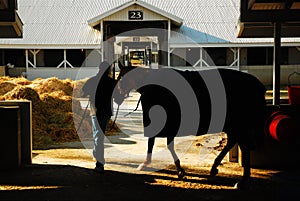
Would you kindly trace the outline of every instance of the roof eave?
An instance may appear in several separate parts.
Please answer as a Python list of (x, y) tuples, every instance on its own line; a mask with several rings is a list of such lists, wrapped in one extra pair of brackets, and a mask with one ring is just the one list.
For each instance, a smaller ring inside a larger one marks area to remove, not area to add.
[(141, 6), (161, 15), (171, 20), (172, 24), (176, 25), (177, 26), (181, 26), (183, 23), (183, 19), (180, 18), (176, 16), (166, 12), (160, 9), (149, 4), (144, 2), (134, 0), (130, 2), (127, 2), (113, 9), (103, 13), (95, 17), (90, 19), (87, 21), (90, 26), (93, 27), (94, 27), (99, 24), (100, 21), (107, 17), (124, 9), (130, 6), (135, 4)]

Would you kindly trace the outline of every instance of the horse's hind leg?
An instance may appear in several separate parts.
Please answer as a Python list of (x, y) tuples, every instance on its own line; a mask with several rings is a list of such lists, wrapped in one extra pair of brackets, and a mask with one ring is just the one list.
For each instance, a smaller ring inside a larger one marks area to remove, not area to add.
[(250, 164), (250, 149), (246, 146), (240, 145), (241, 150), (242, 154), (242, 158), (243, 174), (242, 180), (238, 182), (235, 186), (235, 188), (242, 189), (246, 188), (248, 185), (247, 181), (248, 182), (249, 181), (251, 173)]
[(221, 162), (225, 156), (236, 143), (236, 140), (233, 139), (229, 137), (228, 136), (227, 143), (220, 153), (216, 158), (212, 167), (210, 171), (210, 175), (212, 176), (216, 176), (214, 175), (218, 174), (218, 170), (217, 168), (221, 163)]
[(167, 137), (167, 145), (170, 152), (172, 156), (177, 170), (178, 176), (180, 178), (184, 178), (185, 174), (185, 170), (181, 167), (179, 158), (178, 157), (175, 151), (174, 146), (174, 137)]
[(141, 164), (139, 165), (137, 169), (140, 170), (144, 170), (147, 166), (148, 165), (151, 163), (152, 157), (152, 153), (155, 141), (155, 137), (151, 137), (153, 138), (148, 138), (148, 142), (147, 155), (145, 161)]

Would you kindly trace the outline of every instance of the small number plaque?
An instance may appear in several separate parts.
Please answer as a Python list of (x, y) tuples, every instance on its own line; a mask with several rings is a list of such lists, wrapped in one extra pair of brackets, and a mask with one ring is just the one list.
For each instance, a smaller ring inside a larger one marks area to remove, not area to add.
[(143, 11), (133, 10), (135, 11), (128, 11), (129, 19), (130, 20), (142, 20), (143, 18)]

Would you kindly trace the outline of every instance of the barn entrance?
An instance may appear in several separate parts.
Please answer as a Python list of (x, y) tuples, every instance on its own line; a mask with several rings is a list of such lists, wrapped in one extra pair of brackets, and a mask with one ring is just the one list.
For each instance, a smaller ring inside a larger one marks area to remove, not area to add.
[(119, 61), (121, 61), (123, 65), (127, 66), (132, 65), (144, 67), (154, 68), (158, 68), (159, 65), (168, 65), (168, 43), (169, 39), (168, 30), (168, 21), (158, 21), (136, 22), (107, 21), (106, 21), (103, 21), (103, 39), (104, 43), (103, 52), (103, 59), (115, 64)]
[(99, 32), (101, 39), (101, 50), (102, 60), (106, 60), (113, 63), (117, 60), (121, 60), (125, 66), (130, 65), (131, 64), (151, 67), (155, 66), (158, 67), (159, 65), (170, 66), (170, 41), (171, 30), (182, 25), (183, 20), (180, 18), (142, 1), (137, 1), (130, 1), (88, 20), (88, 24), (95, 29), (99, 30)]

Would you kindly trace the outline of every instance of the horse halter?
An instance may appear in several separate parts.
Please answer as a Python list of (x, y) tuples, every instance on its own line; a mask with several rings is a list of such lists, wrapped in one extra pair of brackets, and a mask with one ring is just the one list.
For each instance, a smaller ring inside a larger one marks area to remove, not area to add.
[(123, 96), (124, 99), (128, 97), (129, 95), (129, 93), (132, 88), (133, 87), (126, 88), (123, 86), (128, 86), (130, 81), (129, 79), (125, 80), (124, 80), (123, 76), (132, 70), (136, 69), (138, 67), (132, 66), (127, 66), (129, 67), (124, 67), (120, 68), (121, 70), (118, 77), (119, 82), (118, 83), (118, 90), (121, 96)]

